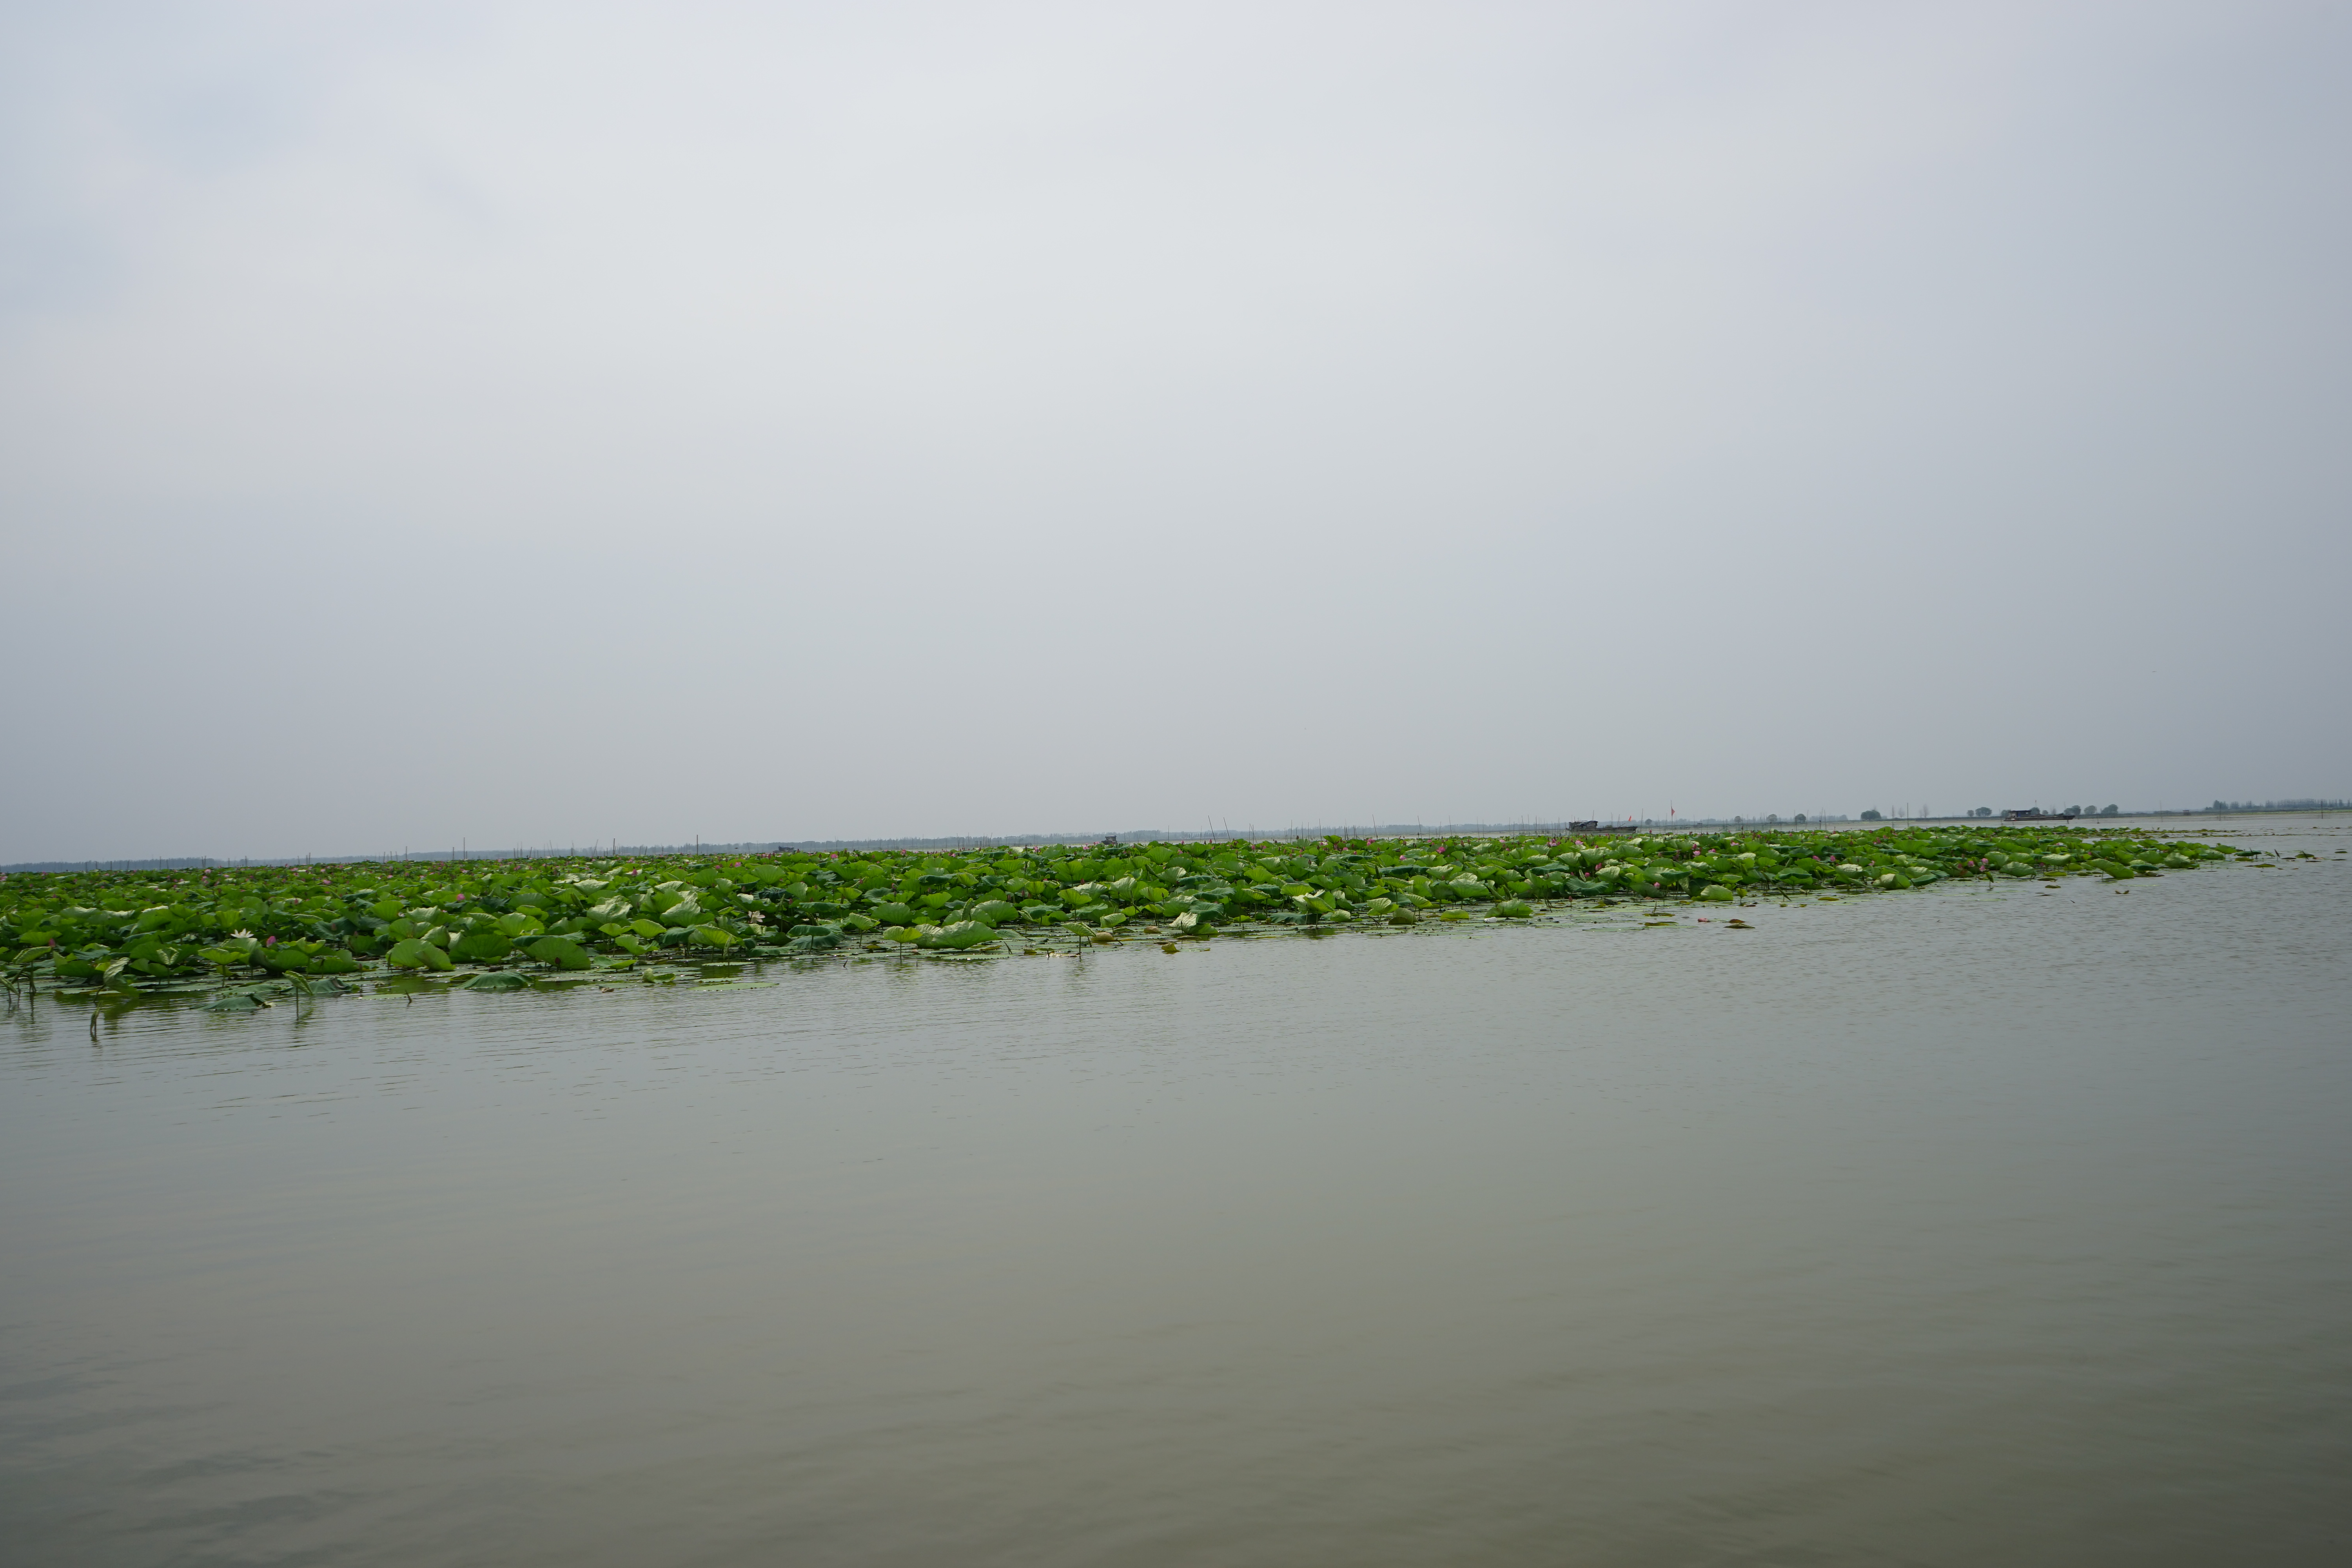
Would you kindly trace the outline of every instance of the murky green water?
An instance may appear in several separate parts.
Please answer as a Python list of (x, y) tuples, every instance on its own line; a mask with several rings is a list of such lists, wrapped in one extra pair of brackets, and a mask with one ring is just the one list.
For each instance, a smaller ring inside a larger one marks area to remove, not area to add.
[(86, 1015), (47, 1001), (0, 1026), (0, 1558), (10, 1563), (1874, 1564), (2334, 1563), (2352, 1533), (2352, 832), (2238, 837), (2326, 859), (2133, 883), (2008, 884), (1744, 913), (1759, 928), (1420, 930), (962, 964), (910, 959), (768, 972), (773, 989), (344, 998), (237, 1019), (142, 1008), (89, 1042)]

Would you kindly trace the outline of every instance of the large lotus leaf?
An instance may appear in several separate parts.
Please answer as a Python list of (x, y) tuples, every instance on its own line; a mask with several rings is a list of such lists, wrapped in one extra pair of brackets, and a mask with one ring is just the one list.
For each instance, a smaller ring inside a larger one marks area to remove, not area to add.
[(614, 938), (614, 943), (625, 951), (633, 954), (639, 954), (646, 951), (646, 943), (635, 935), (624, 933)]
[(311, 967), (314, 973), (323, 974), (349, 973), (357, 972), (362, 967), (348, 952), (330, 948), (313, 956)]
[(1024, 908), (1021, 912), (1024, 921), (1030, 924), (1045, 925), (1056, 922), (1060, 918), (1062, 911), (1055, 906), (1043, 903), (1033, 903)]
[(530, 957), (541, 963), (568, 970), (584, 970), (593, 966), (593, 959), (587, 952), (570, 938), (562, 936), (545, 936), (532, 942), (526, 950)]
[(1700, 890), (1696, 897), (1702, 900), (1712, 901), (1733, 901), (1737, 897), (1728, 887), (1718, 884), (1710, 884)]
[(915, 913), (911, 907), (903, 901), (887, 901), (874, 904), (871, 910), (874, 917), (886, 925), (911, 925), (915, 920)]
[(616, 897), (596, 904), (586, 911), (589, 918), (600, 923), (624, 921), (631, 917), (631, 907), (627, 900)]
[(701, 945), (723, 948), (737, 944), (741, 940), (734, 934), (719, 926), (706, 924), (693, 929), (691, 935), (694, 942)]
[(419, 969), (430, 966), (427, 957), (428, 945), (414, 936), (396, 942), (385, 956), (388, 963), (394, 967), (404, 969)]
[(1197, 912), (1188, 911), (1179, 915), (1170, 923), (1169, 930), (1176, 936), (1181, 938), (1205, 938), (1213, 935), (1213, 929), (1203, 916)]
[(975, 904), (970, 911), (971, 918), (992, 926), (1008, 921), (1019, 921), (1022, 912), (1010, 902), (1001, 900), (987, 900)]
[(992, 942), (997, 939), (997, 932), (985, 923), (972, 921), (952, 922), (919, 939), (919, 945), (929, 948), (968, 949)]
[(503, 932), (496, 930), (477, 930), (459, 936), (450, 948), (452, 958), (471, 963), (488, 963), (504, 959), (512, 950), (512, 942)]
[(670, 929), (689, 929), (704, 921), (706, 918), (699, 907), (690, 902), (675, 904), (662, 914), (662, 921)]
[(641, 937), (651, 939), (660, 937), (667, 928), (654, 921), (639, 918), (629, 922), (630, 929)]
[(274, 973), (309, 968), (312, 961), (312, 954), (299, 948), (282, 944), (276, 946), (267, 946), (255, 956), (256, 963)]
[(840, 917), (839, 924), (861, 933), (874, 931), (881, 922), (871, 915), (853, 912)]
[(1512, 919), (1523, 919), (1531, 918), (1535, 912), (1533, 906), (1525, 900), (1514, 899), (1501, 901), (1496, 904), (1494, 911), (1497, 916)]

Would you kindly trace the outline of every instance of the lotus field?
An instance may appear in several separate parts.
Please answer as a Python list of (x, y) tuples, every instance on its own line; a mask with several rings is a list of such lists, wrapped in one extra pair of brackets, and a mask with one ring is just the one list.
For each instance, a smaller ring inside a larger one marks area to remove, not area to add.
[(2251, 851), (2081, 828), (1988, 826), (1845, 831), (1752, 829), (1733, 834), (1118, 844), (937, 853), (907, 851), (372, 863), (190, 870), (21, 874), (0, 879), (0, 931), (11, 998), (30, 989), (111, 995), (214, 989), (224, 1011), (266, 1005), (272, 994), (347, 988), (363, 977), (447, 976), (474, 989), (504, 989), (639, 969), (646, 979), (717, 959), (913, 950), (937, 955), (1055, 952), (1144, 937), (1159, 942), (1430, 921), (1528, 921), (1567, 913), (1578, 903), (1740, 903), (1763, 899), (1881, 895), (1972, 880), (2090, 877), (2123, 881), (2251, 857)]

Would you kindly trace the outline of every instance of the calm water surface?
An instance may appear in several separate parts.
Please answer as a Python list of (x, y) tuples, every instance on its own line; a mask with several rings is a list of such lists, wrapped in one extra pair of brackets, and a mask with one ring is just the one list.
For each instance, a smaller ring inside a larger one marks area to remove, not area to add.
[(86, 1014), (46, 1001), (0, 1025), (0, 1560), (11, 1564), (1840, 1564), (2332, 1563), (2352, 1561), (2352, 832), (2237, 835), (2326, 859), (2044, 891), (2032, 882), (1741, 912), (1758, 927), (1442, 929), (996, 962), (771, 966), (772, 989), (342, 998), (238, 1019), (142, 1007), (89, 1042)]

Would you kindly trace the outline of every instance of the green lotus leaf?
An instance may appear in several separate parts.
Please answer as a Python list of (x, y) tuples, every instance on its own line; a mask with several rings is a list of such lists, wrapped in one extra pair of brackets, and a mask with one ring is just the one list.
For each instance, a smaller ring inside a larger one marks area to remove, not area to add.
[(786, 947), (800, 953), (831, 951), (838, 947), (842, 937), (841, 926), (828, 922), (797, 924), (792, 929)]
[(911, 925), (915, 921), (915, 911), (904, 901), (890, 901), (873, 904), (871, 913), (885, 925)]
[(494, 971), (473, 974), (455, 983), (453, 987), (489, 993), (515, 992), (530, 988), (531, 983), (524, 974), (512, 971)]
[(477, 930), (459, 936), (449, 949), (452, 958), (469, 963), (490, 963), (504, 959), (512, 951), (513, 943), (504, 932), (497, 930)]
[(995, 942), (998, 934), (993, 928), (982, 921), (963, 920), (937, 929), (919, 939), (919, 945), (928, 948), (966, 950)]
[(692, 929), (692, 940), (703, 945), (724, 948), (737, 944), (740, 939), (731, 932), (716, 925), (703, 925)]
[(1513, 899), (1501, 901), (1495, 906), (1494, 912), (1498, 916), (1510, 919), (1530, 919), (1536, 912), (1532, 904), (1523, 900)]
[(593, 966), (593, 959), (586, 950), (566, 936), (544, 936), (530, 943), (525, 951), (537, 962), (567, 970), (585, 970)]

